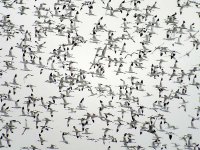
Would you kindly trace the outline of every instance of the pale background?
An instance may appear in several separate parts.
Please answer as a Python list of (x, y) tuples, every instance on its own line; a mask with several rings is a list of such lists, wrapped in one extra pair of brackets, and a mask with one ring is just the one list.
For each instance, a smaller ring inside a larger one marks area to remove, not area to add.
[[(42, 147), (38, 141), (38, 130), (35, 130), (35, 124), (32, 118), (26, 117), (29, 125), (31, 129), (27, 131), (24, 135), (21, 135), (23, 129), (25, 117), (20, 116), (21, 110), (12, 109), (9, 113), (12, 117), (4, 118), (5, 122), (9, 120), (14, 119), (21, 121), (21, 125), (16, 124), (17, 129), (10, 135), (12, 147), (3, 149), (17, 150), (23, 147), (34, 145), (40, 149), (44, 149), (51, 144), (55, 144), (60, 149), (66, 149), (73, 150), (86, 149), (93, 150), (91, 149), (101, 150), (105, 149), (110, 145), (112, 150), (123, 150), (121, 142), (115, 143), (107, 142), (103, 146), (102, 141), (96, 142), (87, 141), (85, 138), (80, 139), (70, 136), (65, 137), (71, 143), (67, 145), (61, 142), (61, 134), (63, 131), (73, 133), (73, 125), (80, 127), (78, 119), (82, 117), (85, 111), (78, 111), (74, 114), (69, 114), (69, 111), (64, 109), (60, 104), (53, 107), (58, 111), (54, 116), (53, 121), (48, 124), (54, 129), (41, 135), (46, 141)], [(21, 85), (21, 89), (16, 89), (17, 95), (12, 97), (15, 100), (20, 99), (20, 104), (23, 105), (24, 97), (30, 95), (31, 91), (24, 86), (28, 84), (35, 84), (34, 95), (39, 98), (43, 96), (45, 101), (48, 101), (49, 96), (59, 96), (58, 86), (44, 82), (48, 79), (48, 75), (52, 71), (44, 70), (43, 75), (39, 75), (39, 70), (36, 66), (27, 65), (34, 77), (29, 77), (24, 83), (23, 78), (27, 73), (21, 70), (24, 66), (20, 62), (22, 58), (22, 51), (15, 47), (22, 37), (21, 34), (6, 42), (4, 37), (0, 37), (2, 51), (0, 51), (0, 61), (1, 69), (5, 69), (3, 61), (11, 59), (6, 56), (11, 46), (14, 46), (13, 53), (16, 57), (14, 61), (14, 65), (18, 69), (14, 71), (10, 70), (0, 78), (1, 85), (5, 81), (12, 82), (15, 73), (18, 75), (17, 80)], [(179, 128), (175, 131), (176, 135), (171, 142), (165, 134), (158, 134), (162, 136), (162, 144), (168, 144), (170, 150), (174, 149), (170, 143), (176, 142), (182, 146), (185, 144), (179, 138), (189, 133), (193, 135), (193, 142), (199, 142), (200, 136), (200, 130), (189, 129), (191, 119), (188, 115), (196, 116), (195, 106), (199, 106), (199, 99), (198, 90), (192, 86), (188, 86), (188, 95), (184, 98), (189, 102), (187, 105), (187, 112), (185, 113), (182, 109), (178, 109), (181, 101), (174, 101), (170, 103), (170, 113), (163, 113), (169, 122)], [(102, 4), (100, 0), (95, 3), (94, 12), (95, 16), (87, 16), (85, 7), (79, 16), (82, 23), (77, 23), (79, 34), (83, 36), (88, 41), (91, 37), (92, 29), (100, 17), (104, 16), (102, 23), (106, 23), (107, 27), (118, 32), (114, 36), (120, 35), (122, 30), (120, 27), (122, 23), (121, 18), (126, 15), (118, 13), (116, 18), (105, 15), (105, 9), (102, 9)], [(156, 60), (160, 58), (158, 52), (148, 56), (148, 61), (144, 62), (144, 66), (148, 69), (141, 70), (135, 69), (138, 74), (136, 76), (144, 80), (144, 83), (146, 92), (135, 92), (136, 96), (140, 97), (141, 104), (147, 106), (152, 106), (152, 102), (158, 99), (158, 91), (152, 88), (155, 84), (159, 84), (160, 78), (153, 79), (146, 75), (150, 72), (150, 67), (152, 63), (157, 63)], [(163, 22), (168, 15), (172, 15), (175, 11), (179, 12), (177, 6), (176, 0), (157, 0), (159, 9), (152, 12), (160, 18), (161, 29), (155, 29), (156, 35), (153, 36), (151, 40), (152, 45), (149, 46), (150, 49), (162, 44), (163, 40), (166, 36), (166, 29), (168, 28)], [(30, 9), (26, 11), (27, 15), (20, 16), (18, 13), (17, 5), (12, 9), (5, 9), (0, 3), (0, 13), (5, 14), (10, 14), (12, 22), (17, 25), (25, 25), (25, 29), (29, 30), (34, 36), (34, 28), (33, 24), (36, 19), (34, 15), (34, 5), (38, 6), (42, 1), (35, 2), (31, 0), (27, 0), (26, 4)], [(184, 45), (176, 45), (173, 49), (180, 53), (177, 58), (178, 60), (178, 67), (183, 68), (185, 72), (197, 65), (200, 64), (200, 54), (199, 50), (194, 50), (189, 57), (179, 58), (192, 48), (192, 43), (188, 41), (183, 41), (189, 36), (185, 34), (182, 39)], [(96, 52), (95, 47), (104, 46), (104, 42), (97, 45), (89, 42), (85, 43), (74, 49), (72, 53), (74, 57), (74, 60), (78, 62), (75, 67), (88, 70)], [(71, 106), (75, 108), (83, 97), (85, 98), (84, 104), (89, 112), (98, 114), (99, 100), (103, 100), (106, 105), (112, 97), (88, 97), (89, 93), (85, 91), (82, 92), (74, 92), (72, 97), (68, 98)], [(123, 83), (120, 80), (121, 78), (130, 83), (127, 77), (131, 75), (123, 74), (116, 76), (116, 67), (107, 68), (107, 64), (105, 64), (106, 68), (105, 79), (93, 78), (88, 74), (87, 79), (95, 87), (99, 83), (111, 85), (117, 94), (116, 86)], [(48, 37), (40, 41), (47, 41), (43, 50), (45, 53), (41, 54), (43, 63), (45, 63), (53, 49), (58, 47), (67, 41), (67, 37), (61, 37), (57, 36), (53, 33), (48, 33)], [(187, 28), (191, 23), (195, 22), (195, 29), (199, 30), (200, 21), (197, 13), (198, 9), (194, 7), (184, 9), (182, 16), (178, 16), (179, 26), (185, 19)], [(145, 132), (139, 136), (139, 130), (133, 131), (136, 145), (141, 145), (148, 149), (151, 144), (152, 135)], [(107, 126), (96, 118), (96, 122), (91, 126), (89, 131), (93, 133), (92, 137), (97, 138), (102, 137), (103, 133), (102, 128)], [(117, 126), (113, 124), (109, 126), (114, 130), (108, 132), (121, 140), (124, 132), (133, 132), (123, 126), (118, 134), (115, 131)], [(163, 84), (168, 87), (167, 95), (171, 90), (176, 89), (179, 85), (168, 81), (169, 77), (165, 76)], [(131, 52), (141, 48), (141, 44), (129, 42), (126, 47), (127, 51)], [(173, 71), (169, 68), (174, 65), (174, 61), (166, 57), (169, 61), (163, 65), (168, 73)], [(113, 104), (118, 108), (109, 111), (115, 115), (119, 115), (120, 106), (115, 101), (119, 98), (115, 97)], [(36, 109), (43, 111), (40, 118), (46, 117), (50, 118), (49, 112), (45, 112), (39, 105)], [(71, 121), (70, 127), (67, 127), (65, 118), (70, 115), (76, 120)], [(98, 34), (101, 41), (105, 41), (107, 37), (107, 33), (103, 32)], [(53, 11), (53, 3), (56, 1), (43, 0)], [(7, 93), (10, 88), (0, 86), (0, 93)], [(145, 0), (142, 5), (151, 5), (156, 1), (152, 0)], [(112, 5), (115, 9), (119, 4), (121, 0), (113, 0)], [(146, 116), (155, 115), (152, 111), (145, 110)], [(148, 92), (154, 95), (151, 97), (142, 97)], [(165, 45), (172, 49), (173, 47), (169, 41)], [(134, 21), (131, 13), (127, 21)], [(12, 107), (14, 102), (6, 102), (6, 104)], [(196, 121), (195, 126), (200, 128), (200, 122)], [(57, 68), (61, 73), (65, 73), (65, 70)], [(62, 22), (69, 27), (69, 21)], [(114, 58), (119, 56), (109, 52)], [(128, 69), (130, 62), (122, 70)], [(142, 41), (138, 36), (135, 41)], [(35, 40), (33, 37), (31, 45), (33, 45)], [(140, 117), (141, 121), (148, 117)], [(80, 1), (75, 1), (75, 3), (80, 4)], [(117, 45), (123, 45), (123, 41)], [(55, 22), (59, 22), (56, 17)], [(131, 59), (138, 58), (136, 56)], [(5, 124), (0, 124), (1, 127)], [(0, 105), (1, 107), (3, 102)]]

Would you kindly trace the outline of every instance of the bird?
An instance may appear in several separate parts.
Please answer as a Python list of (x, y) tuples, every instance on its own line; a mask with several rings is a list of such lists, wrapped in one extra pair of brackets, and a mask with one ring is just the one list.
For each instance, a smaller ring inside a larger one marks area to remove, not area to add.
[(29, 126), (28, 128), (27, 119), (25, 119), (25, 126), (23, 127), (24, 129), (22, 133), (23, 136), (25, 132), (31, 128)]

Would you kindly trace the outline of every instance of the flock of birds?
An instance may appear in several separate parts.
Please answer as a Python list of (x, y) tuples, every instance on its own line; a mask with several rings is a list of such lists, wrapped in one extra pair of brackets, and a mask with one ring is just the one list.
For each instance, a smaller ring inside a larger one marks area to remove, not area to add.
[[(0, 0), (0, 37), (1, 41), (0, 52), (0, 149), (40, 150), (49, 149), (87, 149), (98, 149), (115, 150), (119, 149), (138, 150), (150, 149), (161, 150), (181, 150), (185, 149), (194, 150), (200, 150), (200, 106), (199, 91), (200, 85), (199, 74), (200, 68), (199, 55), (200, 44), (199, 37), (200, 2), (192, 0), (181, 0), (165, 2), (160, 0), (95, 0), (91, 1), (79, 0), (54, 0), (50, 1), (12, 0)], [(82, 140), (85, 144), (81, 145)]]

